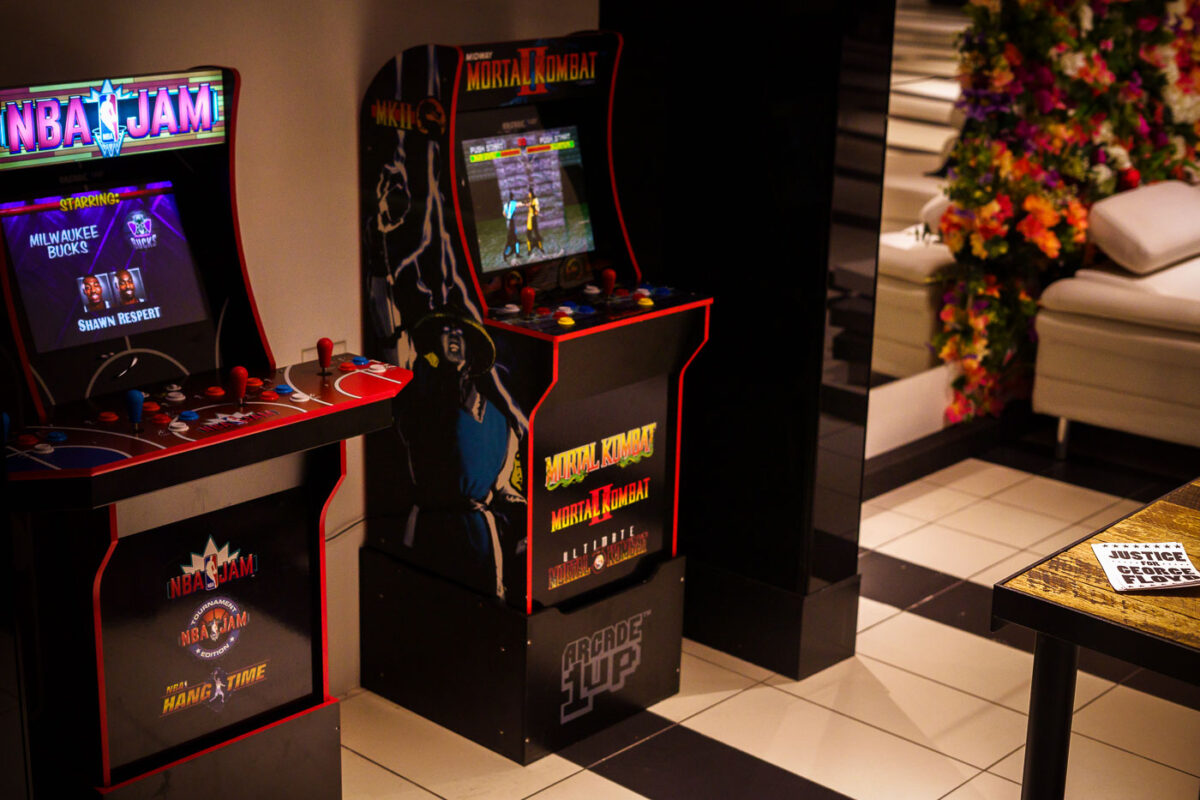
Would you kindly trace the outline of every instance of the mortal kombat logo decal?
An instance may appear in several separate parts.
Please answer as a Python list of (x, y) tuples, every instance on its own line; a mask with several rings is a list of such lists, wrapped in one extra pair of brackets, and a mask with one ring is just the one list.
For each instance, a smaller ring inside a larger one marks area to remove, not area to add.
[(627, 680), (638, 668), (642, 659), (642, 630), (644, 621), (651, 613), (647, 610), (601, 629), (590, 635), (571, 642), (564, 648), (562, 659), (562, 687), (566, 699), (560, 709), (560, 723), (564, 724), (592, 711), (595, 697), (606, 692), (617, 692), (625, 686)]
[(224, 597), (216, 597), (208, 600), (199, 606), (191, 617), (189, 625), (179, 634), (179, 645), (188, 649), (195, 657), (207, 660), (221, 657), (235, 645), (243, 628), (248, 624), (248, 612), (240, 609), (232, 600)]

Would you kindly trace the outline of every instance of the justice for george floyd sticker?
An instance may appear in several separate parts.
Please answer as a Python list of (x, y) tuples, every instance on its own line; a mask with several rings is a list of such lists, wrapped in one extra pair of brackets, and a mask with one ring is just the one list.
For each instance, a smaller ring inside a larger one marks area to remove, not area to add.
[(1200, 585), (1200, 574), (1190, 560), (1181, 542), (1166, 542), (1162, 543), (1094, 543), (1092, 547), (1111, 585), (1118, 591), (1149, 590), (1186, 587)]

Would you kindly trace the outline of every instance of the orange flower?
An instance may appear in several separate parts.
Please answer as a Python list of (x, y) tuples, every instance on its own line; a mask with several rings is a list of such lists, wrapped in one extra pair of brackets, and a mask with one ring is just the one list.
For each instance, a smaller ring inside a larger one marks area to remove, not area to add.
[(1059, 213), (1049, 201), (1042, 197), (1033, 194), (1026, 196), (1023, 204), (1024, 210), (1037, 219), (1038, 223), (1045, 228), (1051, 228), (1059, 222), (1061, 218)]

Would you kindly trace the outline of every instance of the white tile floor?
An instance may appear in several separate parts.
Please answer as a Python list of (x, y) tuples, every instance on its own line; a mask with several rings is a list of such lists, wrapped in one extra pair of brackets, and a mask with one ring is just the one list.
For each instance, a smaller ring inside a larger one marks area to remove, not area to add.
[[(860, 601), (857, 656), (798, 683), (694, 642), (685, 642), (679, 694), (651, 708), (651, 712), (855, 799), (866, 800), (1014, 800), (1018, 797), (1032, 660), (1029, 654), (867, 598)], [(987, 586), (1137, 506), (1129, 501), (970, 459), (863, 505), (863, 545)], [(633, 798), (642, 796), (556, 755), (523, 768), (366, 691), (355, 691), (343, 703), (343, 783), (346, 800), (389, 798)], [(1066, 797), (1075, 800), (1195, 800), (1200, 789), (1200, 712), (1082, 673), (1079, 677)]]

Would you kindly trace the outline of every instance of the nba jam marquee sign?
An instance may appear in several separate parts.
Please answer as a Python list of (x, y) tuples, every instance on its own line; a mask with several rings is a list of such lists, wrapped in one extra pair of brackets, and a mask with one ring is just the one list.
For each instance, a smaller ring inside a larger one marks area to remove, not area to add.
[(0, 91), (0, 170), (50, 163), (114, 157), (118, 155), (223, 143), (225, 134), (224, 87), (219, 69), (193, 72), (47, 86), (30, 87)]

